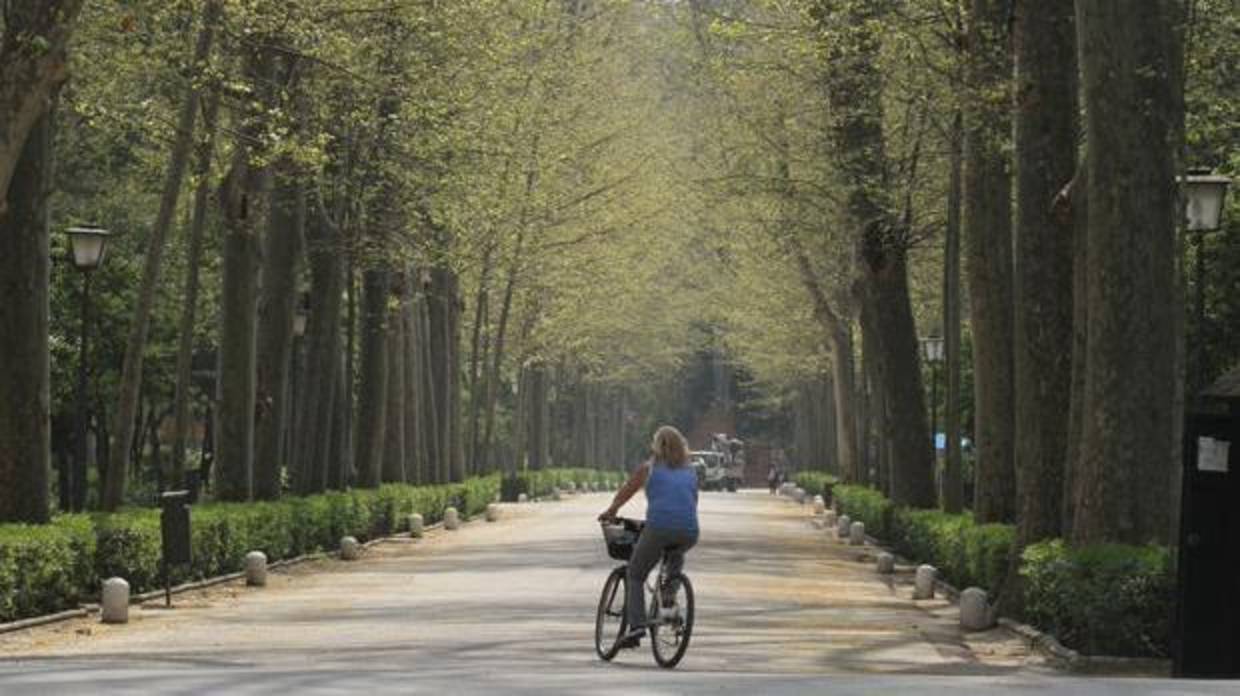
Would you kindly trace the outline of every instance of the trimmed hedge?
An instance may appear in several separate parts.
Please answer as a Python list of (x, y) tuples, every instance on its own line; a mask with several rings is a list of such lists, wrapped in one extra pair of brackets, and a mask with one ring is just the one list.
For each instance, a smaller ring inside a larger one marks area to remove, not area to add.
[(793, 474), (792, 479), (793, 483), (804, 490), (811, 496), (822, 495), (826, 501), (832, 501), (833, 487), (839, 482), (836, 477), (828, 473), (817, 471), (801, 471)]
[[(275, 502), (207, 503), (193, 506), (191, 513), (192, 565), (173, 569), (173, 583), (216, 576), (241, 570), (245, 553), (260, 549), (273, 561), (336, 548), (341, 537), (349, 535), (364, 541), (406, 530), (408, 514), (420, 512), (427, 523), (439, 522), (448, 506), (456, 507), (465, 518), (480, 514), (500, 493), (500, 476), (495, 474), (455, 484), (416, 486), (389, 484), (376, 489), (357, 489), (305, 497), (288, 497)], [(160, 513), (154, 509), (132, 509), (106, 515), (62, 515), (46, 526), (0, 525), (0, 623), (77, 607), (84, 599), (97, 596), (100, 579), (114, 576), (126, 578), (135, 594), (155, 589), (162, 583)], [(624, 474), (577, 468), (522, 473), (537, 495), (568, 481), (616, 484)]]
[[(1167, 655), (1174, 586), (1169, 555), (1165, 548), (1106, 545), (1072, 549), (1058, 539), (1029, 546), (1023, 553), (1020, 573), (1025, 581), (1023, 605), (1025, 619), (1053, 635), (1064, 644), (1085, 653), (1121, 656), (1160, 657)], [(889, 542), (902, 557), (935, 565), (943, 577), (957, 587), (978, 586), (992, 593), (1004, 581), (1015, 536), (1014, 525), (975, 523), (971, 513), (953, 515), (937, 510), (916, 510), (897, 507), (878, 491), (862, 486), (844, 485), (833, 488), (841, 512), (864, 523), (868, 532)]]
[(1140, 547), (1112, 544), (1069, 549), (1060, 539), (1029, 546), (1023, 553), (1021, 573), (1025, 581), (1025, 612), (1029, 621), (1053, 634), (1064, 644), (1083, 653), (1145, 657), (1167, 657), (1170, 650), (1170, 625), (1173, 609), (1175, 582), (1169, 551), (1165, 547), (1153, 546)]
[(917, 510), (900, 508), (876, 490), (861, 486), (836, 486), (835, 494), (842, 512), (865, 524), (867, 532), (890, 542), (897, 552), (908, 558), (934, 564), (946, 580), (960, 587), (977, 586), (993, 592), (1005, 577), (1008, 559), (1015, 533), (1014, 526), (998, 524), (977, 524), (970, 513), (954, 515), (937, 510)]
[(613, 488), (618, 487), (628, 478), (624, 472), (599, 470), (583, 468), (555, 468), (551, 469), (521, 471), (516, 474), (515, 483), (504, 484), (505, 500), (515, 501), (519, 494), (524, 493), (531, 497), (541, 497), (550, 495), (555, 488), (563, 487), (570, 482), (578, 486), (587, 483)]

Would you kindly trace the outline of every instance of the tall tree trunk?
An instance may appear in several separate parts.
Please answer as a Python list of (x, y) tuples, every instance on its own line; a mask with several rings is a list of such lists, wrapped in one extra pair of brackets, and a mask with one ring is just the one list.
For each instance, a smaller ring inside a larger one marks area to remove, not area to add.
[(342, 490), (349, 486), (354, 478), (351, 455), (352, 447), (350, 425), (352, 406), (351, 386), (346, 365), (348, 361), (342, 350), (336, 357), (336, 384), (333, 394), (334, 406), (332, 410), (330, 423), (331, 435), (330, 457), (327, 461), (327, 478), (326, 485), (329, 490)]
[(1018, 512), (1017, 548), (1060, 534), (1071, 377), (1073, 228), (1053, 213), (1054, 198), (1072, 178), (1077, 156), (1077, 74), (1075, 33), (1072, 7), (1066, 2), (1047, 3), (1017, 0), (1015, 20), (1015, 117), (1016, 197), (1015, 238), (1015, 441)]
[(418, 350), (417, 333), (414, 329), (414, 322), (417, 315), (414, 310), (415, 295), (412, 269), (409, 273), (409, 282), (405, 283), (404, 294), (401, 303), (401, 325), (404, 343), (404, 349), (401, 356), (403, 362), (404, 378), (402, 385), (404, 392), (404, 470), (409, 482), (415, 484), (423, 484), (422, 429), (422, 415), (419, 411), (418, 364)]
[(194, 334), (197, 317), (204, 235), (207, 221), (210, 186), (210, 174), (220, 101), (220, 92), (214, 89), (208, 96), (204, 109), (204, 133), (197, 146), (195, 169), (196, 184), (193, 211), (188, 236), (188, 247), (182, 311), (179, 330), (174, 397), (174, 427), (169, 486), (180, 489), (185, 484), (186, 454), (191, 418), (190, 407)]
[(405, 470), (406, 450), (404, 387), (404, 346), (403, 312), (404, 278), (398, 275), (394, 284), (394, 292), (402, 297), (389, 311), (387, 337), (387, 395), (385, 440), (382, 469), (382, 480), (386, 483), (405, 483), (409, 479)]
[(247, 102), (235, 145), (230, 169), (221, 186), (219, 197), (224, 228), (223, 278), (219, 356), (219, 402), (215, 454), (216, 498), (226, 501), (243, 501), (252, 498), (253, 484), (256, 360), (257, 287), (260, 252), (259, 226), (264, 217), (262, 204), (267, 185), (267, 173), (262, 164), (263, 120), (272, 98), (273, 58), (269, 49), (261, 47), (245, 48), (246, 78), (255, 96)]
[(1182, 311), (1176, 278), (1176, 225), (1179, 214), (1175, 184), (1175, 160), (1183, 125), (1181, 9), (1173, 0), (1151, 0), (1137, 8), (1096, 0), (1077, 0), (1077, 14), (1088, 142), (1088, 257), (1092, 268), (1087, 282), (1088, 320), (1083, 436), (1080, 467), (1075, 478), (1075, 512), (1071, 540), (1077, 544), (1104, 542), (1143, 543), (1167, 538), (1175, 467), (1177, 368), (1176, 312)]
[(445, 269), (446, 287), (446, 358), (445, 362), (446, 378), (446, 422), (445, 435), (448, 446), (448, 464), (452, 481), (459, 482), (466, 478), (466, 472), (463, 447), (464, 443), (461, 416), (461, 301), (459, 276), (452, 269)]
[(1069, 217), (1073, 231), (1073, 328), (1071, 394), (1062, 512), (1062, 536), (1071, 537), (1075, 513), (1074, 502), (1075, 480), (1079, 468), (1085, 418), (1085, 394), (1087, 367), (1088, 310), (1088, 289), (1090, 266), (1088, 256), (1088, 212), (1086, 163), (1082, 161), (1078, 164), (1076, 176), (1059, 200), (1059, 213)]
[(418, 353), (420, 364), (419, 386), (423, 392), (419, 407), (422, 419), (424, 469), (426, 478), (431, 482), (440, 483), (444, 482), (439, 465), (441, 449), (438, 402), (440, 398), (436, 390), (436, 383), (432, 367), (434, 363), (431, 336), (432, 336), (429, 304), (432, 302), (430, 288), (424, 284), (423, 291), (419, 296), (417, 305)]
[(262, 279), (258, 310), (256, 444), (254, 479), (254, 497), (263, 500), (277, 499), (281, 494), (282, 470), (286, 464), (291, 466), (290, 452), (286, 451), (285, 437), (290, 405), (287, 401), (291, 378), (290, 371), (294, 345), (294, 318), (297, 300), (297, 264), (302, 251), (306, 214), (305, 194), (298, 181), (306, 174), (297, 169), (291, 160), (283, 159), (276, 163), (274, 185), (270, 194), (269, 218), (262, 259)]
[(355, 451), (359, 487), (372, 488), (378, 486), (381, 480), (386, 425), (387, 389), (386, 323), (388, 316), (387, 306), (390, 293), (389, 271), (382, 268), (370, 268), (363, 271), (360, 363)]
[(823, 32), (828, 58), (825, 91), (831, 107), (830, 128), (838, 168), (844, 182), (845, 218), (857, 237), (862, 295), (876, 318), (877, 359), (882, 363), (884, 397), (888, 411), (893, 461), (892, 498), (898, 504), (915, 507), (932, 507), (935, 503), (933, 453), (927, 425), (916, 333), (908, 290), (907, 263), (908, 223), (897, 221), (883, 195), (883, 176), (887, 166), (883, 121), (883, 82), (879, 67), (882, 38), (877, 28), (887, 8), (867, 3), (838, 8), (821, 1), (810, 10)]
[(0, 287), (8, 300), (0, 304), (0, 325), (6, 334), (0, 342), (0, 453), (0, 522), (44, 523), (49, 520), (50, 395), (49, 328), (49, 240), (47, 200), (51, 191), (51, 181), (54, 117), (46, 111), (29, 130), (14, 166), (12, 181), (0, 177), (0, 186), (7, 184), (4, 204), (0, 205)]
[(194, 133), (201, 93), (196, 76), (204, 70), (209, 59), (215, 30), (223, 12), (220, 0), (212, 0), (204, 6), (203, 22), (194, 51), (192, 74), (178, 118), (177, 130), (157, 215), (148, 237), (141, 284), (132, 316), (122, 367), (116, 413), (115, 437), (110, 459), (116, 467), (116, 473), (108, 477), (103, 499), (103, 508), (110, 511), (116, 509), (123, 503), (126, 480), (125, 472), (129, 463), (127, 453), (134, 438), (134, 426), (151, 314), (159, 283), (166, 238), (174, 218), (194, 140)]
[(944, 422), (946, 441), (943, 475), (942, 504), (945, 511), (954, 514), (962, 512), (964, 507), (964, 484), (962, 471), (960, 412), (961, 354), (960, 248), (962, 200), (963, 133), (963, 114), (958, 110), (954, 115), (950, 138), (950, 182), (945, 245), (943, 309), (946, 367), (946, 392)]
[(339, 402), (337, 391), (341, 366), (341, 320), (344, 277), (341, 234), (336, 224), (329, 220), (325, 211), (319, 206), (307, 221), (307, 257), (310, 274), (310, 304), (305, 337), (307, 343), (303, 397), (300, 402), (298, 431), (301, 435), (295, 443), (294, 465), (296, 490), (303, 495), (321, 492), (329, 485), (329, 480), (339, 483), (341, 478), (328, 472), (341, 465), (334, 453), (333, 423)]
[(1015, 436), (1012, 277), (1011, 182), (1009, 149), (1011, 101), (1008, 97), (1012, 63), (1008, 26), (1012, 0), (972, 0), (971, 20), (968, 32), (968, 75), (969, 97), (965, 102), (965, 161), (963, 234), (973, 347), (975, 492), (973, 510), (979, 522), (1010, 522), (1015, 519), (1016, 501), (1014, 457)]
[(0, 38), (0, 195), (0, 224), (4, 224), (4, 218), (9, 208), (8, 192), (14, 175), (25, 156), (25, 142), (49, 109), (61, 86), (68, 78), (68, 43), (85, 0), (40, 0), (36, 2), (5, 3), (3, 34)]
[(496, 244), (491, 242), (485, 247), (477, 291), (475, 295), (474, 316), (470, 349), (467, 387), (469, 395), (468, 413), (466, 417), (466, 459), (469, 467), (475, 472), (480, 470), (479, 458), (481, 434), (480, 430), (483, 399), (482, 388), (484, 374), (487, 363), (484, 344), (489, 326), (489, 307), (490, 283), (493, 272), (493, 261)]

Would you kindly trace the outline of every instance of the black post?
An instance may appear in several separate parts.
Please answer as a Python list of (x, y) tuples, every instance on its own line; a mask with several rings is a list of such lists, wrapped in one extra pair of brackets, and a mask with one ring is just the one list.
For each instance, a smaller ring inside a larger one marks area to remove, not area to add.
[(1206, 232), (1200, 229), (1197, 233), (1197, 256), (1195, 265), (1196, 285), (1196, 311), (1197, 327), (1195, 365), (1194, 375), (1196, 383), (1191, 387), (1194, 394), (1208, 385), (1209, 373), (1206, 363), (1207, 348), (1206, 341), (1205, 280)]
[(76, 402), (76, 457), (70, 478), (71, 496), (75, 512), (85, 508), (87, 463), (88, 449), (87, 444), (88, 422), (88, 332), (90, 309), (91, 272), (83, 269), (79, 346), (79, 357)]
[(932, 388), (931, 411), (931, 433), (933, 460), (937, 469), (938, 458), (937, 441), (937, 401), (938, 397), (939, 361), (932, 361)]

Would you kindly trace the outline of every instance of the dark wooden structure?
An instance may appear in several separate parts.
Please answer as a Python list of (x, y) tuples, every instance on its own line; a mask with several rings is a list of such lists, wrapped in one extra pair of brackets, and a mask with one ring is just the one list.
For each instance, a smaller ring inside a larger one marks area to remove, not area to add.
[(1172, 634), (1173, 672), (1178, 677), (1240, 678), (1240, 500), (1240, 368), (1236, 368), (1203, 392), (1188, 416), (1185, 431), (1181, 519), (1178, 551), (1176, 612)]

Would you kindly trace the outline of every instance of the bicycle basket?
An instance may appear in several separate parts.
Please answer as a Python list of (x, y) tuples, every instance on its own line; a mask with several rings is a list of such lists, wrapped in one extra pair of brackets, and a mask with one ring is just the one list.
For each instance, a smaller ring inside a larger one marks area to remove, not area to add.
[(631, 557), (642, 528), (642, 524), (632, 520), (622, 519), (616, 524), (604, 524), (602, 528), (609, 556), (617, 560), (628, 561)]

